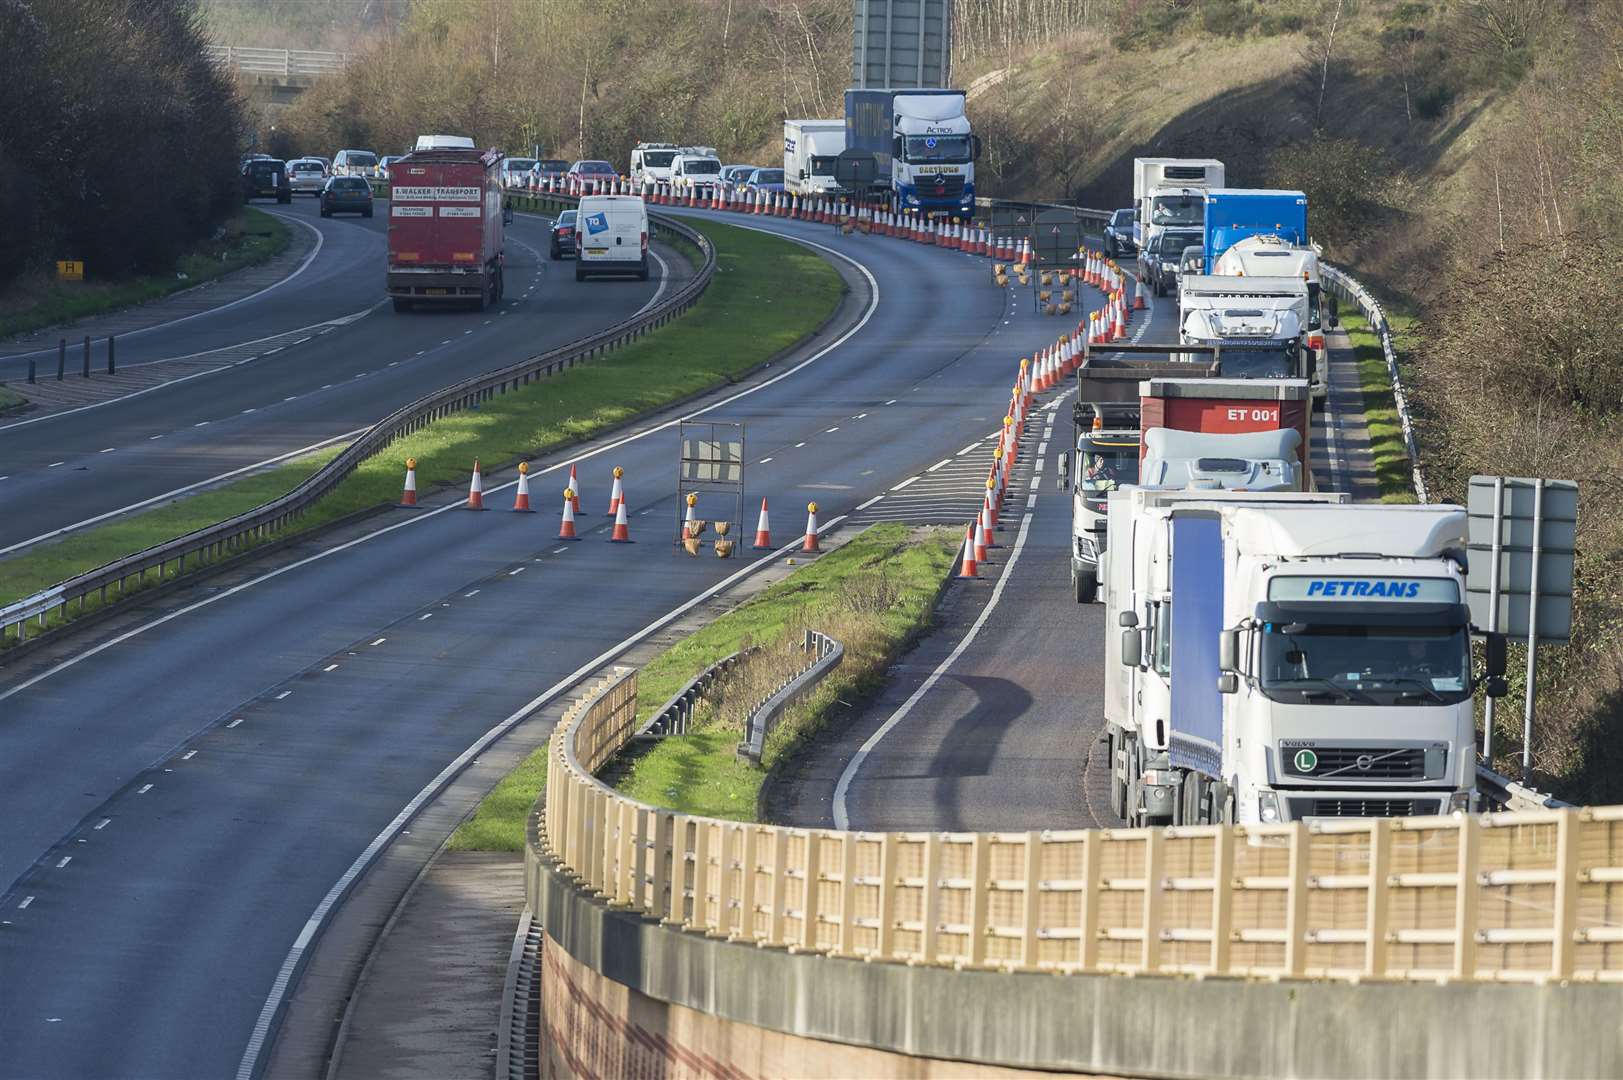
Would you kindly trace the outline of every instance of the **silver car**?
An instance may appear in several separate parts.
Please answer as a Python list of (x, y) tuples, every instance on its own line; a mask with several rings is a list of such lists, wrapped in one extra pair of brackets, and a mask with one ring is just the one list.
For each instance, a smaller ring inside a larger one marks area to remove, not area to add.
[(291, 189), (294, 194), (307, 194), (319, 197), (328, 176), (327, 170), (319, 160), (312, 158), (294, 159), (288, 163), (288, 172)]

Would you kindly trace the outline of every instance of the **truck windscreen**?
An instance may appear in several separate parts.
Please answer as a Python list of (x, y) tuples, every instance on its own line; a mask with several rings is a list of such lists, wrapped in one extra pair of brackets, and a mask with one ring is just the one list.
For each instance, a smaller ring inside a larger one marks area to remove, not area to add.
[(1152, 199), (1151, 224), (1161, 226), (1191, 226), (1204, 224), (1204, 202), (1202, 198), (1187, 196), (1163, 196)]
[(1274, 700), (1297, 703), (1304, 701), (1364, 704), (1455, 704), (1470, 694), (1470, 649), (1466, 628), (1399, 625), (1370, 625), (1316, 623), (1263, 623), (1259, 671), (1263, 692)]
[(1224, 378), (1279, 379), (1299, 377), (1297, 358), (1298, 350), (1293, 343), (1235, 346), (1224, 342), (1219, 359), (1220, 376)]
[(675, 151), (644, 151), (642, 157), (644, 168), (669, 168), (675, 156)]
[(968, 135), (947, 135), (943, 136), (907, 136), (905, 148), (907, 161), (914, 164), (925, 163), (968, 163), (971, 159), (971, 141)]
[(1084, 437), (1079, 447), (1080, 461), (1079, 483), (1085, 495), (1103, 495), (1120, 487), (1138, 483), (1139, 472), (1139, 451), (1137, 443), (1110, 445), (1095, 444)]
[(812, 175), (819, 176), (835, 176), (836, 157), (832, 156), (812, 156), (810, 160), (810, 170)]

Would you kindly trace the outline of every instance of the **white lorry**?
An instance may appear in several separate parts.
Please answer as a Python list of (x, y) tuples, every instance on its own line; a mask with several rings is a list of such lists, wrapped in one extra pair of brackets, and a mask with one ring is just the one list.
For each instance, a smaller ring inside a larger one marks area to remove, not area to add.
[[(1232, 366), (1227, 374), (1260, 378), (1308, 378), (1315, 407), (1321, 407), (1326, 397), (1328, 384), (1328, 356), (1321, 333), (1316, 336), (1322, 348), (1313, 351), (1308, 326), (1308, 294), (1301, 278), (1204, 275), (1188, 275), (1179, 284), (1179, 333), (1182, 344), (1246, 344), (1256, 367), (1249, 371)], [(1239, 361), (1238, 349), (1229, 349), (1236, 365)]]
[[(1201, 228), (1204, 223), (1204, 199), (1206, 190), (1224, 187), (1225, 169), (1223, 163), (1214, 159), (1134, 158), (1133, 204), (1139, 213), (1134, 225), (1134, 240), (1142, 253), (1165, 228)], [(1171, 256), (1176, 263), (1179, 252)]]
[[(1128, 488), (1109, 498), (1106, 576), (1106, 714), (1113, 810), (1131, 823), (1279, 823), (1319, 818), (1429, 815), (1473, 809), (1475, 784), (1473, 676), (1469, 611), (1465, 603), (1466, 511), (1456, 506), (1351, 505), (1340, 493), (1261, 493)], [(1487, 690), (1503, 693), (1504, 639), (1494, 636), (1487, 650)]]
[(1317, 246), (1297, 247), (1278, 235), (1254, 235), (1236, 242), (1217, 259), (1208, 273), (1213, 276), (1243, 276), (1254, 289), (1257, 279), (1289, 279), (1294, 282), (1290, 290), (1297, 301), (1296, 307), (1306, 334), (1306, 346), (1312, 353), (1315, 397), (1321, 404), (1327, 392), (1329, 361), (1325, 333), (1339, 324), (1333, 297), (1323, 293), (1320, 269), (1320, 252)]
[(844, 120), (785, 120), (784, 125), (784, 185), (789, 192), (802, 195), (835, 193), (841, 189), (834, 174), (836, 160), (846, 144)]

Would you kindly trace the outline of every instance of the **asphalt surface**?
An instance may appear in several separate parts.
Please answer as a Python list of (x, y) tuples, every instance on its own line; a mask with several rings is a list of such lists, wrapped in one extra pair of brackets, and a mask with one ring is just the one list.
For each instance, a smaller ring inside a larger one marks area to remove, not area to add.
[[(768, 806), (771, 820), (794, 825), (872, 830), (1016, 830), (1122, 826), (1110, 809), (1103, 707), (1103, 606), (1076, 604), (1069, 580), (1070, 498), (1055, 482), (1053, 456), (1066, 450), (1071, 436), (1070, 397), (1065, 397), (1049, 426), (1029, 435), (1026, 461), (1042, 463), (1018, 557), (1011, 558), (1021, 526), (1015, 499), (1002, 518), (1004, 545), (981, 572), (992, 580), (952, 584), (936, 611), (937, 627), (893, 668), (883, 692), (839, 730), (831, 731), (783, 777)], [(1312, 454), (1316, 482), (1324, 489), (1351, 491), (1357, 500), (1378, 498), (1356, 366), (1343, 335), (1334, 335), (1329, 405), (1313, 419)], [(1163, 301), (1153, 315), (1152, 336), (1170, 330), (1176, 306)]]
[[(216, 580), (152, 603), (150, 622), (97, 629), (71, 657), (37, 656), (28, 671), (0, 671), (0, 819), (0, 1045), (8, 1048), (0, 1072), (33, 1077), (234, 1075), (282, 963), (325, 894), (412, 797), (487, 730), (740, 566), (674, 552), (676, 431), (644, 425), (633, 436), (601, 440), (577, 453), (588, 513), (583, 543), (559, 545), (547, 497), (545, 514), (401, 512), (340, 536), (307, 540), (282, 555), (271, 577)], [(985, 261), (879, 237), (837, 239), (828, 228), (774, 220), (759, 226), (852, 251), (874, 276), (880, 301), (867, 315), (864, 278), (854, 273), (853, 315), (865, 319), (846, 341), (798, 369), (788, 360), (744, 390), (730, 389), (706, 415), (748, 422), (747, 506), (772, 497), (780, 544), (799, 533), (806, 500), (815, 497), (826, 524), (990, 433), (1000, 421), (1015, 359), (1062, 329), (990, 286)], [(612, 465), (625, 467), (634, 545), (605, 543), (607, 482)], [(556, 490), (568, 461), (551, 462), (531, 474), (537, 491)], [(496, 507), (512, 497), (494, 477), (486, 501)], [(360, 341), (367, 363), (385, 358)]]
[[(89, 520), (364, 428), (389, 412), (435, 389), (589, 335), (629, 316), (650, 302), (665, 282), (606, 279), (577, 283), (568, 262), (549, 261), (547, 220), (520, 214), (508, 231), (506, 297), (483, 314), (469, 309), (420, 310), (397, 315), (382, 297), (386, 217), (321, 219), (313, 199), (277, 210), (322, 231), (323, 248), (300, 276), (243, 303), (136, 336), (118, 346), (121, 367), (219, 348), (225, 369), (82, 410), (0, 422), (0, 553)], [(691, 273), (685, 259), (667, 253), (664, 262), (676, 276)]]

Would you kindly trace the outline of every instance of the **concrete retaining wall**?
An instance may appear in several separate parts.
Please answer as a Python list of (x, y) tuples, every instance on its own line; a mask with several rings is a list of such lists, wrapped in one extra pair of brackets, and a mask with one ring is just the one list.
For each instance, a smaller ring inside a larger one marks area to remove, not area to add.
[(627, 1075), (602, 1054), (629, 1053), (632, 1043), (666, 1062), (649, 1075), (997, 1076), (962, 1064), (1136, 1077), (1365, 1078), (1613, 1077), (1623, 1068), (1623, 986), (1372, 983), (1020, 974), (866, 962), (760, 948), (672, 928), (603, 904), (537, 852), (532, 836), (526, 855), (526, 897), (547, 934), (543, 1008), (553, 1075)]

